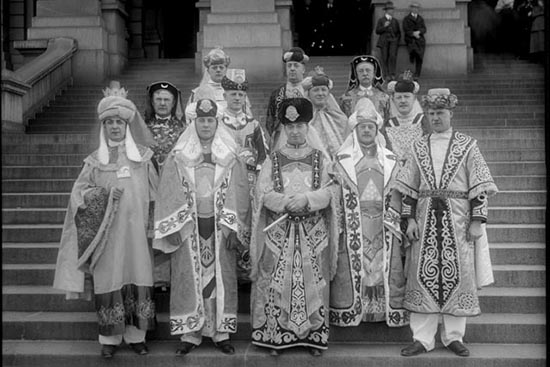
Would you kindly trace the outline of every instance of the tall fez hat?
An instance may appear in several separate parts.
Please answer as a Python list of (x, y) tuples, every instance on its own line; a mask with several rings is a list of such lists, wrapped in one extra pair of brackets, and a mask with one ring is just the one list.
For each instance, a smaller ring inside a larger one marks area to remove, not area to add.
[(419, 92), (420, 87), (418, 83), (413, 80), (412, 73), (410, 70), (405, 70), (402, 75), (399, 76), (397, 81), (393, 81), (389, 82), (387, 88), (389, 93), (395, 93), (393, 92), (404, 93), (411, 93), (415, 94)]
[(298, 62), (299, 62), (303, 64), (307, 63), (309, 61), (309, 57), (305, 54), (304, 50), (299, 47), (293, 47), (284, 53), (282, 58), (284, 63), (291, 61)]
[(245, 70), (243, 69), (229, 69), (226, 75), (222, 78), (221, 85), (224, 90), (234, 90), (247, 91), (248, 87), (248, 83), (246, 79)]
[(149, 95), (150, 99), (153, 96), (154, 92), (158, 91), (159, 90), (165, 90), (171, 93), (175, 100), (178, 96), (178, 90), (176, 86), (169, 82), (165, 81), (159, 81), (151, 84), (147, 87), (147, 91)]
[(217, 115), (217, 104), (213, 101), (209, 99), (201, 99), (196, 102), (196, 116), (197, 118), (202, 117), (216, 117)]
[(387, 1), (384, 6), (383, 9), (384, 10), (390, 9), (394, 9), (395, 8), (393, 2), (391, 1)]
[(280, 105), (278, 113), (279, 121), (284, 125), (292, 123), (309, 123), (313, 116), (313, 108), (312, 104), (308, 99), (300, 97), (294, 98), (284, 99)]

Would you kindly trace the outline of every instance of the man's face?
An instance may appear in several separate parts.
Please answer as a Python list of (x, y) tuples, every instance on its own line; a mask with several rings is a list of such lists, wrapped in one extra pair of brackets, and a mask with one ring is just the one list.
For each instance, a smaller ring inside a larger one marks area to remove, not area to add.
[(389, 8), (384, 11), (391, 16), (393, 16), (394, 10), (393, 8)]
[(226, 102), (227, 100), (227, 105), (228, 109), (234, 112), (239, 112), (242, 110), (246, 97), (246, 93), (242, 91), (236, 90), (229, 90), (225, 92), (224, 91), (224, 95)]
[(195, 122), (196, 128), (197, 133), (200, 139), (204, 140), (208, 140), (214, 137), (217, 127), (217, 118), (210, 116), (206, 117), (197, 117)]
[(174, 106), (174, 96), (169, 92), (165, 90), (160, 90), (153, 93), (153, 107), (156, 114), (160, 117), (168, 117), (171, 113)]
[(286, 63), (286, 70), (287, 80), (292, 83), (297, 83), (302, 81), (305, 71), (305, 67), (303, 63), (293, 61), (289, 61), (287, 62)]
[(418, 14), (419, 9), (420, 8), (416, 6), (412, 6), (410, 7), (411, 13)]
[(283, 126), (287, 135), (287, 143), (293, 145), (300, 145), (305, 143), (308, 130), (308, 125), (303, 122), (296, 123), (290, 123)]
[(447, 131), (451, 126), (451, 119), (453, 115), (453, 111), (446, 109), (433, 109), (429, 108), (427, 111), (427, 117), (434, 131), (439, 133)]
[(227, 68), (225, 64), (213, 64), (215, 65), (210, 65), (207, 70), (213, 82), (220, 83), (225, 75), (226, 75)]
[(360, 83), (363, 87), (370, 87), (374, 78), (374, 65), (370, 63), (364, 62), (359, 64), (356, 67), (356, 71), (357, 77)]
[(377, 125), (373, 122), (360, 122), (356, 127), (356, 132), (358, 140), (361, 144), (365, 145), (369, 145), (374, 143), (377, 133)]
[(329, 93), (329, 89), (327, 86), (321, 85), (322, 86), (318, 86), (312, 87), (309, 91), (309, 96), (312, 103), (315, 107), (320, 108), (324, 107), (326, 104)]
[(395, 92), (393, 96), (393, 100), (400, 114), (405, 115), (409, 114), (412, 111), (415, 99), (415, 94), (408, 92)]
[(103, 123), (106, 137), (111, 140), (115, 142), (120, 142), (125, 138), (126, 128), (126, 121), (117, 117), (107, 118)]

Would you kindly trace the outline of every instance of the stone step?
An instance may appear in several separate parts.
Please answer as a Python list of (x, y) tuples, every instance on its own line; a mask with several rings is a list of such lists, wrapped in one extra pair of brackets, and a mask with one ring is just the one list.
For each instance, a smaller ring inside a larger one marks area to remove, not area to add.
[(233, 343), (236, 351), (234, 355), (228, 356), (219, 352), (210, 341), (204, 342), (201, 346), (185, 357), (175, 357), (175, 350), (179, 348), (178, 341), (155, 341), (147, 343), (150, 353), (146, 356), (139, 356), (126, 347), (118, 348), (114, 361), (103, 361), (100, 356), (100, 347), (97, 341), (57, 341), (3, 340), (3, 361), (5, 366), (78, 367), (95, 367), (116, 361), (117, 367), (133, 367), (142, 365), (153, 366), (175, 366), (183, 364), (191, 366), (257, 367), (292, 366), (305, 366), (328, 367), (336, 366), (359, 367), (401, 366), (414, 367), (436, 366), (457, 367), (467, 366), (472, 367), (543, 367), (546, 362), (546, 346), (542, 344), (523, 344), (467, 343), (471, 355), (466, 360), (457, 357), (441, 345), (437, 344), (434, 351), (411, 358), (400, 357), (400, 350), (406, 346), (409, 342), (395, 343), (388, 342), (380, 343), (370, 343), (361, 341), (356, 343), (333, 342), (331, 337), (328, 350), (324, 351), (322, 357), (314, 359), (302, 348), (294, 348), (286, 351), (276, 358), (270, 357), (267, 350), (253, 346), (247, 341), (237, 341)]
[[(521, 265), (545, 265), (545, 244), (533, 242), (531, 243), (490, 243), (491, 255), (491, 260), (494, 265), (504, 265), (508, 264)], [(55, 264), (57, 257), (58, 242), (45, 242), (29, 243), (10, 242), (3, 243), (2, 254), (5, 264)]]
[[(20, 154), (11, 154), (7, 153), (2, 155), (2, 164), (6, 166), (23, 166), (27, 165), (36, 166), (70, 166), (81, 165), (88, 154), (87, 153), (71, 154), (42, 154), (38, 155)], [(501, 162), (528, 161), (543, 162), (545, 158), (545, 151), (542, 149), (533, 149), (520, 151), (498, 150), (486, 150), (482, 149), (483, 156), (487, 162)], [(480, 145), (484, 143), (480, 141)]]
[[(544, 265), (494, 265), (493, 270), (495, 281), (494, 287), (545, 287), (546, 283), (545, 278), (546, 273)], [(55, 264), (2, 264), (2, 278), (3, 285), (50, 285), (53, 283)], [(13, 238), (4, 241), (14, 242)]]
[(546, 223), (546, 207), (542, 206), (536, 207), (498, 207), (490, 206), (489, 211), (489, 223), (498, 224), (542, 224)]
[[(2, 286), (3, 311), (34, 312), (95, 312), (94, 301), (75, 300), (67, 301), (64, 292), (54, 289), (50, 286), (6, 286)], [(546, 299), (545, 288), (508, 288), (488, 287), (482, 289), (479, 293), (480, 307), (484, 313), (525, 313), (530, 314), (544, 312)], [(168, 291), (155, 294), (155, 308), (158, 313), (169, 313), (170, 297)], [(239, 313), (249, 314), (250, 293), (239, 292), (239, 297), (247, 299), (239, 308)]]
[[(545, 243), (527, 242), (517, 243), (490, 243), (490, 248), (491, 260), (493, 265), (545, 265), (546, 251)], [(2, 246), (2, 255), (4, 264), (56, 264), (59, 242), (37, 242), (33, 243), (17, 242), (4, 242)]]
[(27, 179), (29, 180), (23, 179), (2, 180), (2, 192), (6, 193), (29, 192), (40, 192), (44, 193), (49, 192), (60, 192), (69, 193), (72, 189), (75, 179), (69, 179)]
[[(3, 339), (48, 340), (97, 340), (97, 321), (95, 312), (3, 312)], [(466, 343), (513, 343), (522, 344), (545, 343), (545, 314), (493, 314), (487, 313), (479, 316), (470, 318), (464, 339)], [(389, 328), (383, 323), (364, 323), (357, 327), (351, 328), (330, 327), (330, 341), (335, 342), (407, 342), (411, 340), (411, 333), (409, 327)], [(159, 327), (148, 333), (148, 340), (173, 340), (177, 338), (169, 335), (168, 314), (160, 313), (157, 318)], [(238, 320), (237, 333), (232, 336), (232, 340), (240, 340), (249, 341), (251, 331), (249, 315), (238, 314)]]
[(545, 224), (488, 224), (487, 229), (487, 235), (491, 242), (496, 242), (545, 242)]
[[(2, 209), (2, 220), (3, 224), (33, 224), (37, 223), (50, 224), (63, 224), (66, 212), (66, 208), (6, 208)], [(545, 223), (545, 218), (546, 208), (542, 206), (540, 207), (489, 207), (489, 223), (494, 224), (541, 224)]]
[[(68, 203), (70, 190), (63, 192), (15, 192), (2, 194), (2, 208), (6, 209), (11, 208), (65, 208)], [(502, 190), (497, 194), (489, 199), (490, 207), (521, 207), (540, 206), (540, 204), (546, 202), (546, 192), (541, 190), (517, 191)], [(75, 174), (73, 179), (77, 179)]]
[[(33, 166), (24, 165), (18, 166), (2, 166), (2, 175), (4, 179), (21, 179), (44, 178), (69, 178), (73, 177), (76, 178), (82, 169), (82, 165), (73, 166), (39, 165)], [(545, 163), (536, 161), (534, 162), (489, 162), (488, 165), (492, 174), (499, 176), (504, 176), (508, 175), (512, 176), (521, 174), (524, 175), (544, 175), (546, 171)]]
[[(546, 189), (546, 176), (498, 176), (494, 175), (493, 178), (498, 187), (501, 192), (496, 196), (500, 196), (503, 192), (516, 189), (521, 188), (525, 190), (538, 190), (538, 191)], [(494, 204), (492, 199), (491, 203)]]

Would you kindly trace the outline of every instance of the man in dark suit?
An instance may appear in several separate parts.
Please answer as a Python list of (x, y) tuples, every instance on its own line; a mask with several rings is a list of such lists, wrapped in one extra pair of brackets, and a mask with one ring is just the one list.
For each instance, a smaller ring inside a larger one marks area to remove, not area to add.
[(392, 1), (387, 1), (383, 9), (385, 12), (384, 16), (377, 21), (376, 32), (379, 36), (377, 47), (380, 49), (383, 67), (386, 76), (390, 81), (395, 79), (396, 62), (399, 40), (400, 40), (401, 34), (398, 20), (393, 17), (394, 6)]
[(404, 37), (411, 63), (415, 65), (415, 70), (414, 77), (419, 79), (421, 71), (426, 42), (424, 36), (426, 32), (426, 28), (424, 20), (418, 12), (420, 7), (419, 3), (413, 2), (410, 6), (410, 12), (403, 20), (403, 25)]

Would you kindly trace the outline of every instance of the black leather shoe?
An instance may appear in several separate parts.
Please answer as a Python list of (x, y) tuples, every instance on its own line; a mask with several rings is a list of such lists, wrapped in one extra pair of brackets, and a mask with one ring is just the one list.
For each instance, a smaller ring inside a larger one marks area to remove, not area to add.
[(101, 356), (106, 359), (109, 359), (113, 357), (116, 351), (116, 345), (102, 345)]
[(179, 355), (183, 355), (187, 354), (193, 350), (193, 349), (197, 346), (193, 344), (188, 342), (182, 342), (180, 348), (176, 350), (176, 354)]
[(457, 355), (463, 357), (468, 357), (470, 354), (469, 350), (464, 345), (464, 344), (459, 341), (454, 341), (448, 345), (447, 348), (454, 352)]
[(139, 342), (141, 343), (130, 343), (130, 346), (132, 350), (136, 353), (140, 355), (144, 355), (148, 354), (148, 349), (144, 342)]
[(321, 350), (312, 347), (308, 347), (308, 350), (311, 355), (315, 357), (318, 357), (322, 355), (322, 354)]
[(427, 352), (427, 351), (423, 345), (419, 342), (418, 341), (414, 341), (414, 343), (413, 343), (401, 350), (401, 355), (406, 357), (410, 356), (414, 356)]
[(231, 344), (230, 340), (225, 340), (215, 344), (217, 348), (219, 348), (222, 352), (222, 353), (231, 355), (235, 353), (235, 349), (234, 348)]

